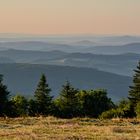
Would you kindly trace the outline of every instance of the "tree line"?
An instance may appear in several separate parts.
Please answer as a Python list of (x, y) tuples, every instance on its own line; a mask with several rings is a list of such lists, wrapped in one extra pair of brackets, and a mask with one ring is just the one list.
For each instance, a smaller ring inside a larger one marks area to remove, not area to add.
[(83, 117), (106, 118), (113, 118), (118, 117), (125, 118), (140, 117), (140, 62), (139, 62), (133, 78), (133, 84), (130, 88), (128, 96), (126, 99), (122, 99), (119, 103), (115, 104), (107, 95), (107, 91), (103, 89), (89, 90), (80, 90), (76, 88), (73, 87), (69, 81), (66, 81), (62, 87), (58, 97), (54, 98), (51, 94), (51, 90), (47, 82), (47, 78), (43, 73), (41, 76), (34, 94), (33, 98), (29, 99), (21, 95), (18, 95), (11, 97), (6, 85), (3, 84), (3, 77), (4, 76), (0, 75), (0, 116), (16, 117), (27, 116), (47, 116), (51, 115), (57, 117), (64, 118)]

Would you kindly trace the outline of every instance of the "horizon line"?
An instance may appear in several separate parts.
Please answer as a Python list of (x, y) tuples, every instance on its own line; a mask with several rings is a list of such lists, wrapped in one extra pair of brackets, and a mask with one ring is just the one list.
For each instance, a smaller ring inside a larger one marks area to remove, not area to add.
[(140, 34), (117, 34), (119, 33), (113, 34), (115, 33), (111, 34), (103, 34), (89, 33), (74, 33), (60, 34), (46, 34), (32, 33), (21, 33), (7, 32), (0, 32), (0, 35), (5, 35), (16, 36), (20, 35), (18, 36), (28, 36), (29, 37), (36, 36), (34, 37), (39, 36), (43, 36), (41, 37), (45, 36), (43, 37), (48, 36), (129, 36), (127, 37), (132, 36), (140, 36)]

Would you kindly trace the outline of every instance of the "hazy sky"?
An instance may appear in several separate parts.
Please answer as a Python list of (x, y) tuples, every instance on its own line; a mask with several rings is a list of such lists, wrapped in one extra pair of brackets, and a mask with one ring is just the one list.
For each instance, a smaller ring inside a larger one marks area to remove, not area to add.
[(140, 0), (0, 0), (0, 33), (21, 33), (42, 34), (99, 34), (140, 34)]

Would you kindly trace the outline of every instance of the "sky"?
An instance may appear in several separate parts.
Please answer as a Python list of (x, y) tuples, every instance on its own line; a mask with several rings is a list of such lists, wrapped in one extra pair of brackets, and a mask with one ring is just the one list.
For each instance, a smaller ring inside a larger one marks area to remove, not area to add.
[(140, 0), (0, 0), (0, 33), (15, 33), (38, 34), (113, 34), (136, 35), (140, 35)]

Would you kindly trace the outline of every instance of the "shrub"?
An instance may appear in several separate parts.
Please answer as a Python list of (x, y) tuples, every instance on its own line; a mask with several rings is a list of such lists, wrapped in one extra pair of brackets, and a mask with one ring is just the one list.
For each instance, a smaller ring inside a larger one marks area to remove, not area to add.
[(106, 111), (101, 114), (100, 117), (102, 119), (109, 119), (118, 117), (118, 113), (119, 113), (116, 109), (113, 109)]
[(116, 109), (112, 109), (104, 112), (100, 115), (100, 118), (105, 119), (116, 118), (120, 117), (118, 118), (131, 118), (133, 116), (130, 102), (124, 99), (122, 100), (121, 100), (117, 108)]

